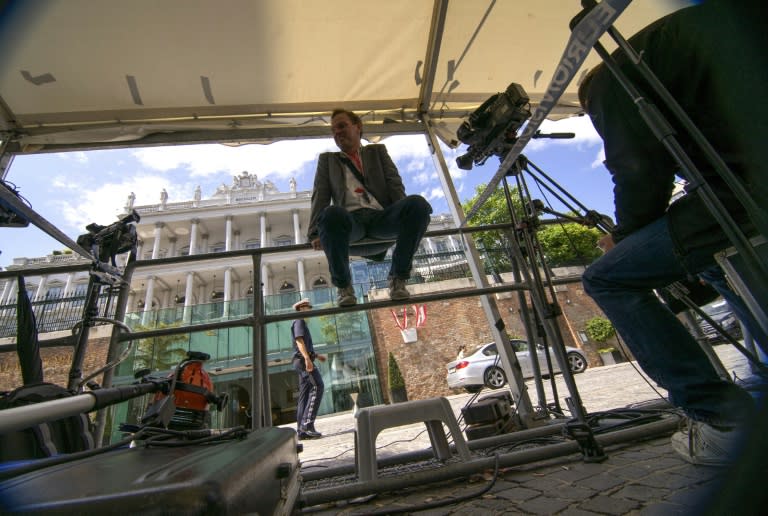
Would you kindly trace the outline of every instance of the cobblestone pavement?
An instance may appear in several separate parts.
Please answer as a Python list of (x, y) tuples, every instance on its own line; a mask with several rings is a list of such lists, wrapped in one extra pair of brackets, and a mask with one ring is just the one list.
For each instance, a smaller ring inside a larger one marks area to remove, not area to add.
[[(719, 486), (721, 469), (691, 465), (679, 458), (670, 445), (668, 433), (637, 441), (605, 447), (608, 459), (600, 463), (586, 463), (579, 453), (512, 467), (501, 468), (495, 477), (491, 468), (468, 478), (412, 487), (357, 499), (354, 503), (343, 500), (301, 509), (303, 513), (323, 515), (337, 514), (412, 513), (432, 515), (559, 514), (577, 515), (600, 514), (617, 515), (621, 514), (662, 515), (701, 513), (702, 499)], [(630, 362), (587, 370), (575, 378), (584, 405), (590, 414), (653, 400), (666, 393), (645, 382)], [(316, 427), (325, 434), (322, 439), (303, 441), (304, 450), (300, 455), (303, 474), (354, 464), (354, 419), (351, 412), (318, 419)], [(376, 441), (379, 458), (430, 448), (423, 423), (383, 430)], [(747, 361), (732, 346), (717, 346), (716, 350), (727, 370), (738, 378), (749, 377)], [(448, 397), (457, 414), (470, 397), (467, 393)], [(568, 395), (562, 379), (558, 379), (556, 388), (561, 398)], [(319, 488), (310, 481), (304, 484), (303, 493)], [(530, 392), (535, 395), (535, 388), (528, 382)], [(437, 507), (427, 507), (446, 502), (452, 503)], [(551, 404), (551, 389), (546, 392)]]

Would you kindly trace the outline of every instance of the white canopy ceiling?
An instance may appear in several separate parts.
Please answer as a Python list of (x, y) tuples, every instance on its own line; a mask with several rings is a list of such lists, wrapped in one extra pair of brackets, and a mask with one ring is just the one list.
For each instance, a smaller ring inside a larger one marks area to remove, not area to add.
[[(514, 82), (522, 84), (535, 106), (549, 83), (569, 36), (569, 22), (581, 9), (579, 0), (220, 0), (38, 0), (7, 2), (0, 22), (0, 129), (9, 135), (7, 152), (18, 153), (121, 146), (220, 141), (242, 143), (328, 134), (328, 113), (337, 106), (365, 114), (366, 134), (418, 131), (425, 112), (454, 132), (459, 122), (490, 96)], [(636, 0), (615, 24), (626, 37), (663, 15), (684, 5), (680, 0)], [(576, 91), (579, 76), (598, 61), (594, 51), (551, 115), (555, 118), (579, 112)]]

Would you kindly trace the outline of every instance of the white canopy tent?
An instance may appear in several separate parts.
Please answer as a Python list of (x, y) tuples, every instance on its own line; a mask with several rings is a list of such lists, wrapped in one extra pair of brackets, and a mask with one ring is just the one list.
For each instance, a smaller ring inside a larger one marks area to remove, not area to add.
[[(523, 86), (535, 107), (554, 72), (570, 33), (569, 22), (581, 9), (579, 0), (227, 0), (219, 2), (196, 0), (137, 0), (130, 2), (95, 0), (6, 1), (0, 22), (0, 126), (7, 153), (15, 154), (123, 146), (138, 146), (209, 142), (250, 143), (328, 134), (328, 113), (339, 106), (364, 114), (367, 135), (423, 131), (423, 113), (436, 123), (436, 133), (448, 141), (461, 121), (491, 95), (516, 82)], [(615, 25), (628, 36), (655, 19), (686, 4), (681, 0), (643, 0), (632, 3)], [(575, 94), (579, 77), (598, 61), (593, 52), (550, 115), (550, 119), (571, 115), (580, 111)]]
[[(0, 178), (4, 178), (13, 155), (120, 147), (219, 142), (229, 144), (267, 143), (278, 140), (329, 135), (328, 114), (338, 106), (363, 114), (366, 137), (423, 132), (434, 149), (437, 137), (450, 144), (460, 123), (489, 97), (518, 82), (530, 97), (532, 111), (541, 103), (571, 34), (568, 23), (581, 11), (580, 0), (221, 0), (217, 2), (198, 0), (11, 0), (0, 4)], [(689, 3), (682, 0), (639, 0), (630, 4), (614, 25), (629, 36), (654, 20)], [(592, 52), (547, 116), (553, 120), (581, 112), (576, 93), (580, 78), (599, 60)], [(440, 152), (435, 157), (442, 165), (442, 182), (453, 211), (460, 207)], [(484, 308), (491, 324), (502, 319), (484, 296)], [(470, 262), (478, 285), (485, 285), (476, 254)], [(253, 411), (266, 419), (267, 400)], [(254, 373), (253, 392), (257, 392), (261, 381)], [(508, 353), (502, 351), (505, 370), (509, 371)], [(66, 243), (55, 227), (46, 230)], [(256, 353), (253, 371), (261, 371)], [(0, 189), (10, 203), (16, 199)], [(68, 246), (86, 255), (73, 243)]]

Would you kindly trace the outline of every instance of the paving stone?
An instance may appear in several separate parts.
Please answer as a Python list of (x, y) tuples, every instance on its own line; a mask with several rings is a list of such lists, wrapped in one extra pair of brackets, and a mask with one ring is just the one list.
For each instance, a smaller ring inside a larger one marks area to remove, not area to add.
[(530, 489), (523, 487), (516, 487), (493, 493), (499, 497), (507, 500), (524, 501), (542, 495), (542, 491)]
[(647, 486), (639, 484), (630, 484), (625, 486), (611, 496), (636, 500), (641, 502), (645, 502), (649, 500), (660, 500), (667, 496), (672, 491), (669, 489)]
[(562, 481), (551, 476), (548, 477), (544, 476), (542, 477), (534, 477), (529, 481), (522, 484), (526, 487), (544, 492), (550, 492), (554, 490), (558, 489), (564, 485)]
[(582, 480), (577, 484), (580, 486), (590, 488), (594, 490), (602, 492), (608, 490), (624, 483), (625, 480), (615, 475), (604, 473)]
[(613, 470), (613, 473), (625, 479), (634, 480), (643, 478), (657, 471), (653, 466), (653, 461), (638, 465), (636, 464), (624, 466)]
[(573, 503), (567, 500), (563, 500), (544, 495), (518, 504), (521, 510), (527, 513), (546, 515), (551, 514), (555, 514), (563, 510)]
[(623, 515), (630, 511), (641, 507), (640, 503), (636, 501), (617, 498), (610, 496), (603, 496), (601, 495), (593, 498), (579, 505), (579, 508), (586, 510), (607, 514)]
[(583, 500), (593, 496), (596, 492), (577, 483), (573, 485), (566, 485), (559, 487), (555, 492), (551, 493), (558, 498), (561, 498), (567, 500)]
[(688, 477), (672, 473), (661, 472), (644, 478), (638, 479), (637, 483), (653, 487), (665, 487), (673, 490), (688, 487), (696, 483), (696, 481)]
[(648, 449), (644, 449), (633, 449), (625, 451), (620, 454), (621, 457), (635, 462), (644, 460), (651, 459), (658, 457), (658, 453), (654, 451)]
[(550, 475), (553, 477), (568, 482), (577, 482), (590, 477), (604, 473), (607, 467), (599, 463), (583, 463), (569, 468), (554, 472)]
[(569, 507), (562, 513), (566, 516), (597, 516), (600, 514), (590, 511), (584, 510), (579, 508)]
[(640, 511), (639, 516), (680, 516), (684, 515), (686, 516), (690, 515), (690, 509), (680, 505), (663, 502), (659, 502), (645, 507)]

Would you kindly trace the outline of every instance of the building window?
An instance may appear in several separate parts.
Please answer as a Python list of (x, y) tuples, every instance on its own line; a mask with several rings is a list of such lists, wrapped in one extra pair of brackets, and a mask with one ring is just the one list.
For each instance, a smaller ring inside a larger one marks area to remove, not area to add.
[(210, 246), (210, 248), (209, 252), (212, 253), (220, 253), (225, 251), (226, 247), (224, 242), (219, 242)]
[(189, 246), (184, 246), (186, 247), (182, 247), (179, 251), (179, 256), (188, 256), (189, 254)]
[(274, 241), (276, 247), (292, 245), (293, 243), (293, 239), (289, 236), (286, 235), (282, 235), (275, 238)]
[(444, 252), (448, 252), (449, 250), (447, 243), (445, 240), (437, 240), (435, 243), (436, 250), (441, 253)]
[(63, 287), (59, 286), (51, 286), (53, 287), (49, 287), (45, 295), (46, 299), (56, 299), (62, 297), (63, 291)]
[(244, 247), (244, 249), (257, 249), (261, 247), (260, 240), (258, 239), (251, 239), (247, 241), (246, 240)]

